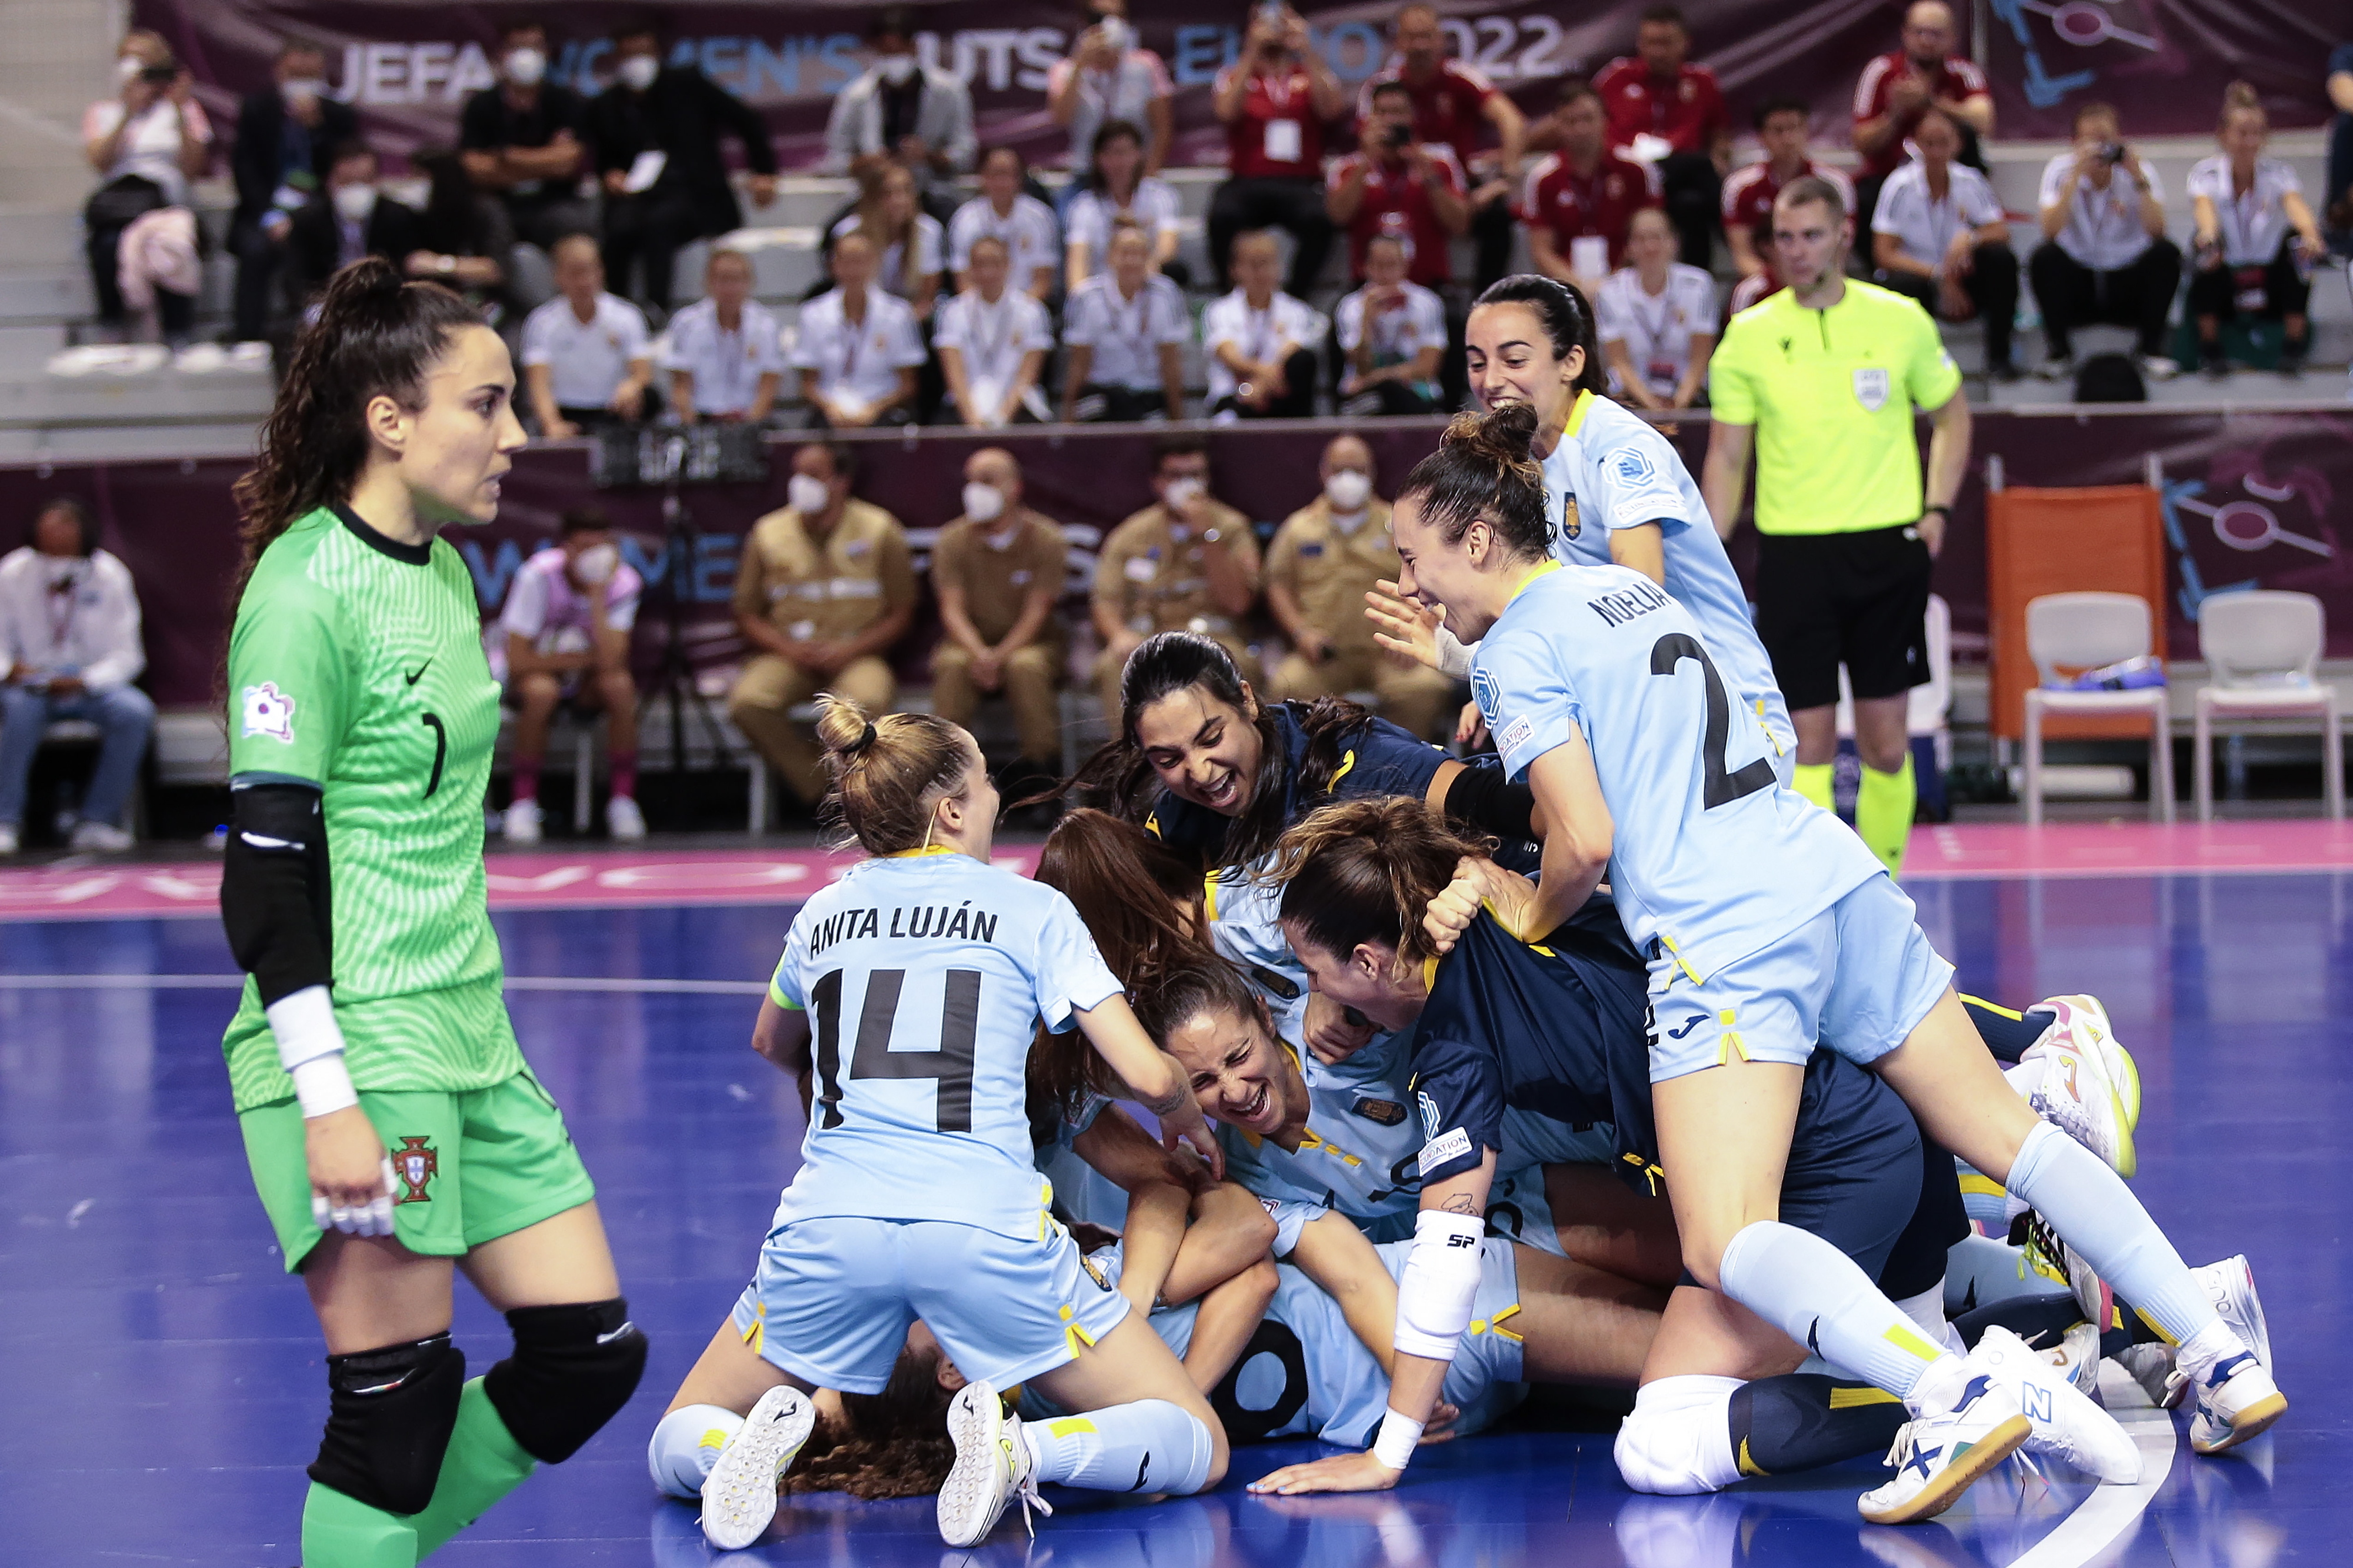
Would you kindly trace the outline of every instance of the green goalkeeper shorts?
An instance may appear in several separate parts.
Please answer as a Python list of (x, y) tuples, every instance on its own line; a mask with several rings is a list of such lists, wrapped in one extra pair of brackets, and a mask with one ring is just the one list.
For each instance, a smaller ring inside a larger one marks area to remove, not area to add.
[[(415, 1254), (455, 1257), (591, 1200), (596, 1191), (553, 1100), (528, 1069), (485, 1089), (467, 1091), (361, 1091), (358, 1103), (383, 1139), (395, 1173), (393, 1213), (397, 1240)], [(313, 1217), (301, 1112), (290, 1097), (243, 1111), (239, 1121), (256, 1185), (277, 1235), (289, 1273), (297, 1270), (322, 1234)]]

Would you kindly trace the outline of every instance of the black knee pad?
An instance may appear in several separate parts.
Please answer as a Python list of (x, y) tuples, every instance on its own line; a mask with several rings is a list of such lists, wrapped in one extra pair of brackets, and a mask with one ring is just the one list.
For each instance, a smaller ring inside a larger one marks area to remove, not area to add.
[(559, 1463), (572, 1456), (628, 1403), (640, 1378), (648, 1353), (648, 1341), (628, 1319), (626, 1300), (618, 1298), (602, 1302), (516, 1309), (505, 1314), (516, 1339), (514, 1353), (492, 1366), (484, 1377), (484, 1390), (519, 1447), (543, 1463)]
[(307, 1468), (311, 1479), (370, 1506), (396, 1514), (417, 1514), (429, 1503), (458, 1414), (465, 1376), (465, 1360), (446, 1331), (419, 1341), (328, 1359), (331, 1411), (316, 1460)]

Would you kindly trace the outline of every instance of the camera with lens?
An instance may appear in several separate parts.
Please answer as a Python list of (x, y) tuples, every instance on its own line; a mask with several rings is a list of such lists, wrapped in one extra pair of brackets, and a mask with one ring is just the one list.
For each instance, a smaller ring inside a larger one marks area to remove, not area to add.
[(1401, 148), (1412, 142), (1413, 127), (1409, 124), (1399, 123), (1389, 126), (1387, 130), (1384, 140), (1388, 145), (1393, 148)]
[(2111, 166), (2120, 164), (2126, 156), (2126, 149), (2121, 142), (2110, 141), (2101, 143), (2097, 152), (2101, 161)]
[(159, 88), (170, 87), (176, 79), (179, 74), (179, 68), (174, 64), (144, 66), (138, 73), (139, 79)]

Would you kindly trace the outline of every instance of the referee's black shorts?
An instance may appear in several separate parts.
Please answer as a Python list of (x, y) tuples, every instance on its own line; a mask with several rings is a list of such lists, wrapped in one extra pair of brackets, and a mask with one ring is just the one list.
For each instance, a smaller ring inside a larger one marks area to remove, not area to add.
[(1820, 535), (1760, 535), (1757, 563), (1757, 630), (1787, 705), (1794, 711), (1833, 706), (1840, 697), (1839, 667), (1844, 665), (1856, 700), (1898, 697), (1930, 679), (1926, 643), (1926, 614), (1933, 562), (1914, 524)]

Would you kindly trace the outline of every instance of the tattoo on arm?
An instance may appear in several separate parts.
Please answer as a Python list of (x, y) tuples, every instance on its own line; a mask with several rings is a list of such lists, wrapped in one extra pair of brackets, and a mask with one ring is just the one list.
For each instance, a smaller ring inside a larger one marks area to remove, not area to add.
[(1476, 1215), (1479, 1211), (1472, 1197), (1466, 1194), (1456, 1194), (1443, 1200), (1440, 1208), (1445, 1212), (1467, 1215)]

